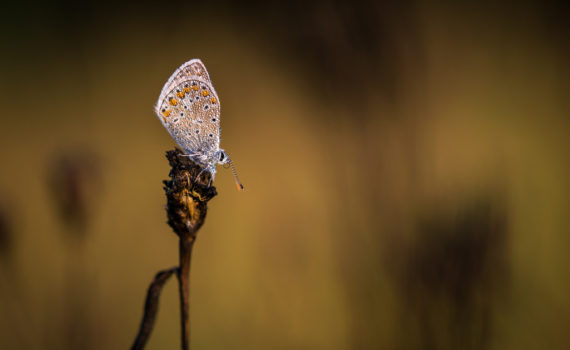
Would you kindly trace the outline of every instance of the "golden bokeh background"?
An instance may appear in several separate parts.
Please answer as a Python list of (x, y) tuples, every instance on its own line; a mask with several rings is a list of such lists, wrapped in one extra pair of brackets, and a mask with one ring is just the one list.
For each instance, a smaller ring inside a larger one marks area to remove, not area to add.
[[(6, 7), (1, 16), (0, 101), (3, 108), (0, 124), (0, 349), (124, 349), (130, 346), (138, 328), (147, 285), (158, 270), (177, 264), (177, 238), (166, 224), (162, 183), (170, 171), (164, 153), (175, 145), (152, 111), (164, 82), (179, 65), (194, 57), (203, 59), (222, 103), (222, 145), (233, 158), (247, 192), (236, 192), (230, 171), (220, 167), (215, 182), (219, 195), (210, 202), (208, 216), (194, 248), (191, 275), (192, 349), (570, 349), (569, 192), (569, 44), (564, 5), (533, 2), (499, 5), (492, 2), (446, 2), (406, 1), (396, 4), (292, 1), (288, 2), (112, 2), (34, 1)], [(179, 315), (176, 282), (172, 279), (162, 292), (159, 315), (147, 349), (179, 348)]]

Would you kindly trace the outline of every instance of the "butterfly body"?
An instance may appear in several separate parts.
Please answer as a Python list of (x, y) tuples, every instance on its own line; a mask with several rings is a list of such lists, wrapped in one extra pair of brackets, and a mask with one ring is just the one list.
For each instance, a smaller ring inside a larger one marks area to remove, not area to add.
[[(181, 66), (174, 72), (164, 86), (162, 90), (155, 108), (155, 112), (161, 122), (176, 142), (191, 159), (203, 166), (205, 170), (210, 172), (213, 180), (215, 176), (217, 164), (231, 163), (230, 159), (223, 149), (220, 149), (220, 102), (204, 64), (198, 59), (192, 59)], [(237, 177), (232, 167), (238, 188), (244, 189)]]

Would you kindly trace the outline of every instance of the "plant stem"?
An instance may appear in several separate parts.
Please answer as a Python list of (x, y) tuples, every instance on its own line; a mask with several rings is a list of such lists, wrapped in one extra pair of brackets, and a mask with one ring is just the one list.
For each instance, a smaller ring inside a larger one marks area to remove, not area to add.
[(194, 241), (194, 237), (181, 237), (179, 241), (179, 264), (178, 274), (180, 301), (181, 323), (181, 346), (183, 350), (190, 350), (190, 329), (189, 306), (190, 278), (190, 270), (191, 254)]
[(138, 334), (130, 350), (139, 350), (144, 348), (153, 328), (158, 308), (158, 303), (161, 290), (164, 285), (173, 273), (178, 271), (178, 267), (175, 267), (160, 271), (156, 274), (148, 289), (145, 304), (143, 318), (141, 322)]

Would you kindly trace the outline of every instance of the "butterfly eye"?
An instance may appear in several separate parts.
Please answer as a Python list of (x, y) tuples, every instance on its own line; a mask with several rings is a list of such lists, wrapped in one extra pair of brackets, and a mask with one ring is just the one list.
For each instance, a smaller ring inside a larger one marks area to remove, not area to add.
[(220, 153), (220, 161), (223, 161), (225, 159), (225, 155), (222, 151), (222, 153)]

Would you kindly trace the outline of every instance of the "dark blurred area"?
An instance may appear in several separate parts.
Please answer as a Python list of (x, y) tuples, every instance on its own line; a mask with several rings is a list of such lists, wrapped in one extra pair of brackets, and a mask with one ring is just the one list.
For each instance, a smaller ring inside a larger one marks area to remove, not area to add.
[[(154, 273), (177, 263), (177, 239), (167, 226), (162, 182), (170, 171), (164, 153), (175, 145), (152, 112), (162, 85), (180, 64), (199, 57), (207, 66), (222, 105), (222, 147), (230, 153), (247, 190), (238, 194), (229, 171), (219, 167), (215, 185), (218, 189), (194, 250), (191, 281), (192, 347), (200, 349), (568, 349), (570, 320), (569, 193), (569, 36), (567, 3), (529, 1), (504, 3), (464, 1), (343, 2), (321, 1), (123, 2), (70, 1), (9, 3), (0, 12), (0, 101), (5, 109), (0, 120), (0, 349), (125, 349), (135, 337), (147, 287)], [(175, 282), (165, 286), (149, 350), (179, 347), (179, 315)]]
[(53, 206), (58, 212), (65, 225), (68, 226), (73, 236), (77, 236), (81, 240), (88, 225), (88, 221), (90, 214), (97, 208), (93, 208), (97, 201), (97, 197), (100, 193), (101, 189), (101, 176), (96, 155), (89, 151), (80, 149), (74, 149), (75, 153), (68, 153), (64, 150), (60, 150), (49, 162), (48, 187), (50, 186), (52, 193), (48, 196), (54, 200)]

